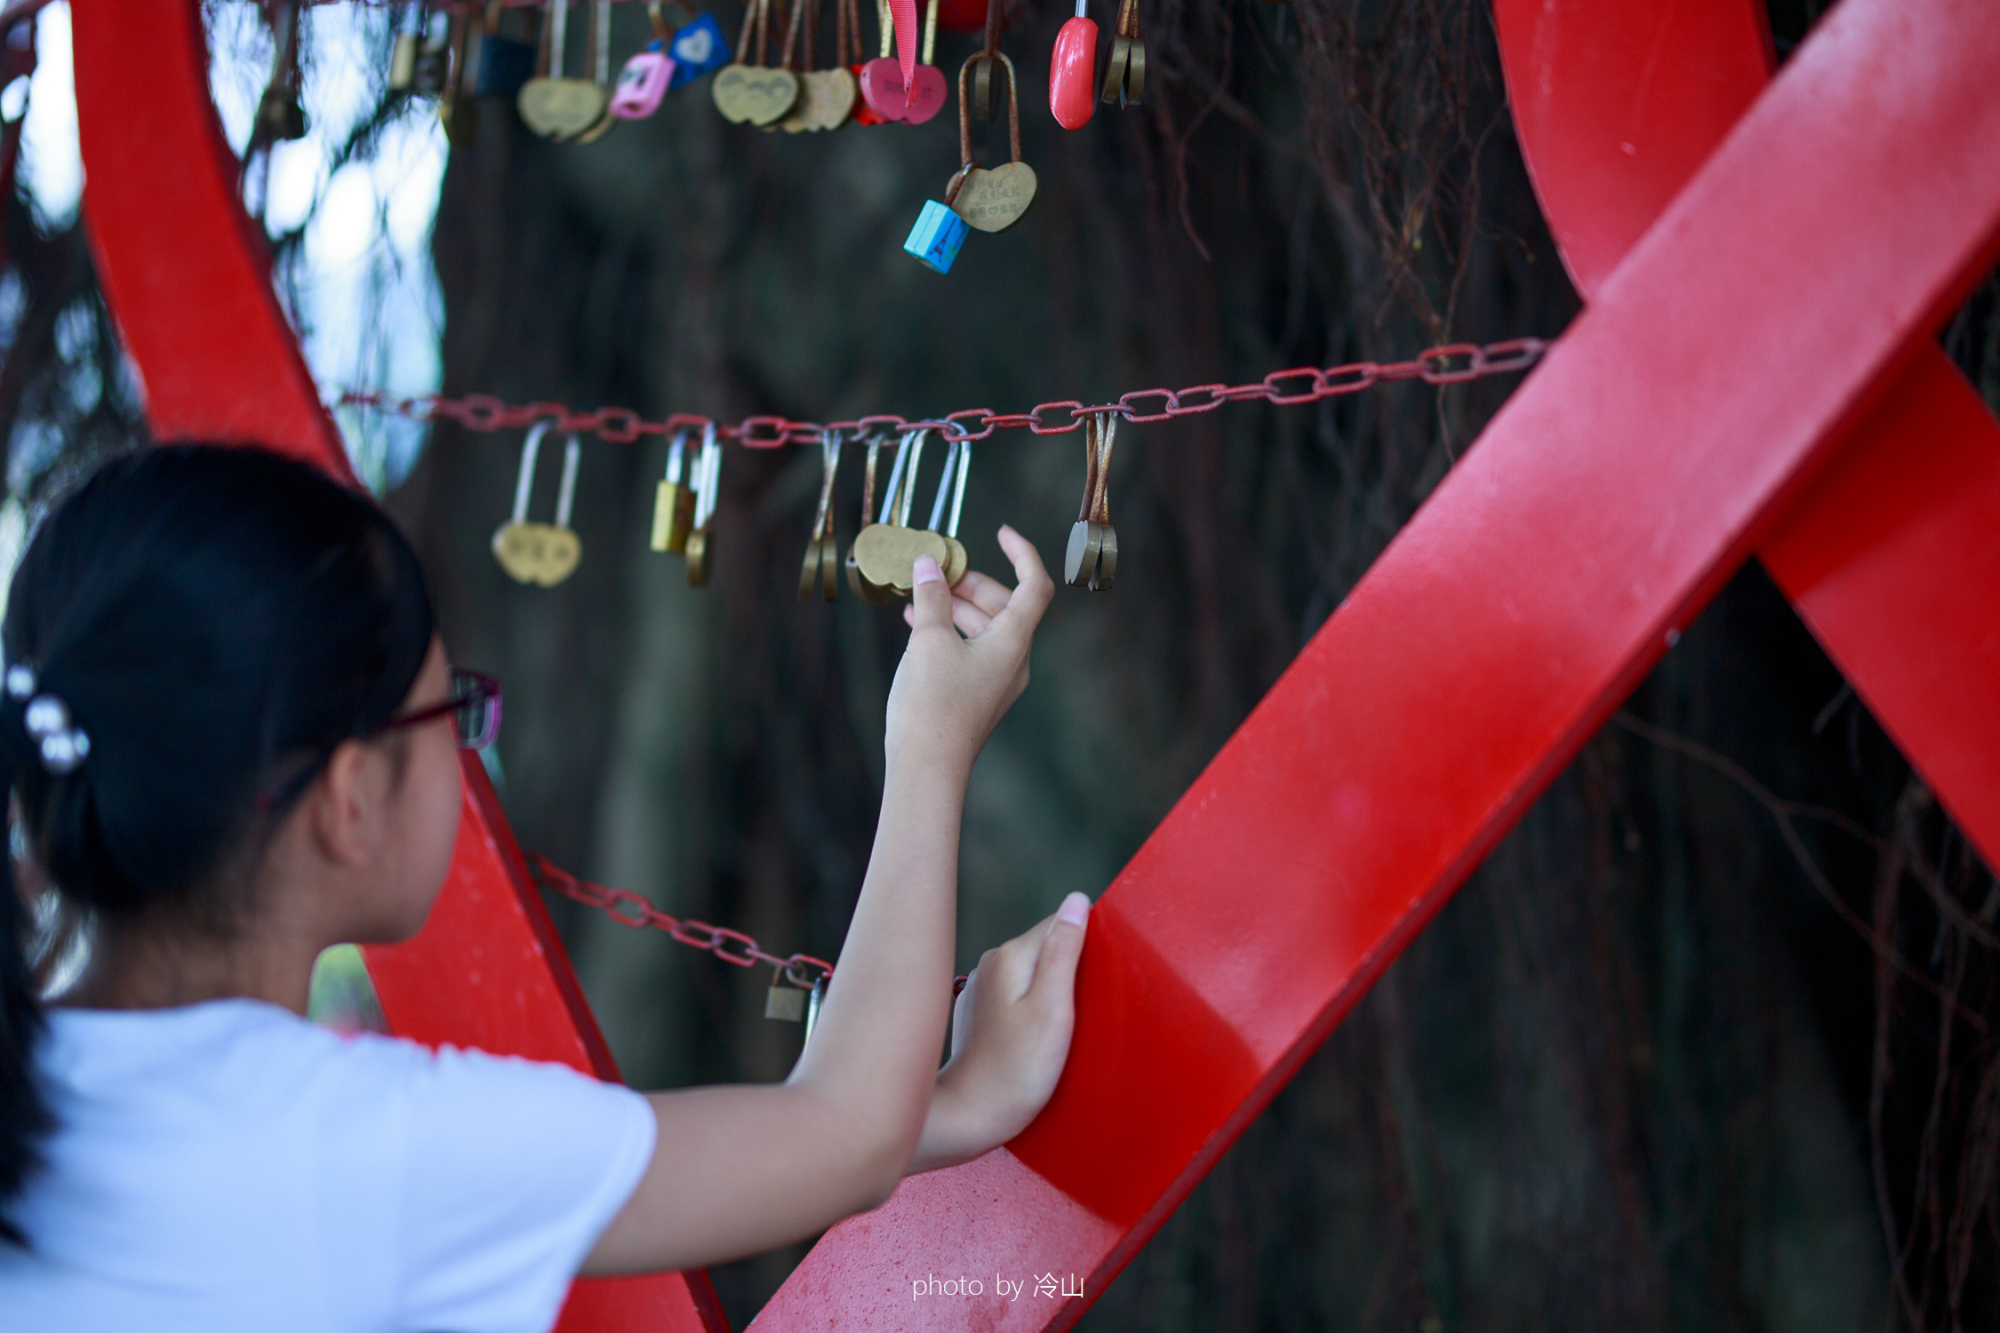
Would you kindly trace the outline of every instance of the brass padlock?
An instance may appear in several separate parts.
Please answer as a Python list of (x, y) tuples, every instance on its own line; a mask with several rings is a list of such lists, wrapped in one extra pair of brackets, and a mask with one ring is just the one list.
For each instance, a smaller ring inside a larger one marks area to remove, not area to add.
[(388, 87), (394, 91), (409, 91), (415, 82), (415, 69), (420, 49), (420, 40), (416, 33), (402, 33), (397, 35), (393, 44), (388, 76)]
[(1108, 517), (1108, 470), (1119, 417), (1118, 412), (1092, 413), (1084, 422), (1087, 466), (1086, 483), (1081, 510), (1069, 538), (1065, 566), (1065, 583), (1095, 591), (1108, 590), (1114, 585), (1118, 559), (1117, 537)]
[(518, 582), (549, 587), (565, 581), (580, 563), (581, 540), (569, 526), (580, 450), (579, 438), (573, 431), (568, 438), (554, 525), (528, 522), (526, 516), (541, 439), (555, 423), (544, 419), (531, 428), (524, 443), (511, 519), (495, 532), (491, 547), (500, 566)]
[(650, 541), (651, 550), (678, 554), (684, 553), (693, 524), (696, 505), (696, 493), (692, 476), (686, 476), (685, 449), (688, 432), (683, 430), (676, 433), (670, 445), (664, 479), (656, 486), (656, 498)]
[(702, 446), (695, 474), (697, 497), (692, 527), (687, 538), (685, 549), (688, 582), (691, 586), (702, 587), (708, 583), (714, 555), (712, 526), (719, 492), (721, 447), (712, 421), (704, 428)]

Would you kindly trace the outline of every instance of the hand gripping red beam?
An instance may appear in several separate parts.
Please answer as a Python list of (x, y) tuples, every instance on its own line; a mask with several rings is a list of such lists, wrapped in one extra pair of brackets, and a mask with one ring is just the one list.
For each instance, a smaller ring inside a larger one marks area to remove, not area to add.
[[(271, 289), (268, 252), (235, 193), (238, 165), (221, 133), (208, 92), (205, 42), (197, 0), (76, 0), (73, 39), (80, 138), (86, 169), (85, 207), (101, 281), (144, 385), (150, 426), (158, 438), (253, 442), (309, 459), (352, 482), (347, 458)], [(449, 879), (423, 933), (406, 946), (367, 950), (370, 971), (392, 1029), (417, 1039), (563, 1062), (611, 1080), (618, 1076), (480, 764), (466, 764), (466, 804)], [(701, 1333), (728, 1327), (704, 1273), (578, 1282), (557, 1327), (574, 1333)]]
[[(2000, 636), (2000, 466), (2000, 426), (1938, 348), (1924, 345), (1872, 415), (1766, 537), (1757, 554), (1874, 714), (1929, 782), (1990, 864), (2000, 863)], [(1551, 6), (1536, 0), (1499, 0), (1494, 7), (1519, 143), (1566, 263), (1585, 296), (1593, 296), (1624, 255), (1767, 83), (1772, 60), (1761, 7), (1750, 0), (1631, 6), (1606, 0)], [(1931, 150), (1921, 137), (1906, 147), (1914, 155)]]
[[(1007, 1149), (951, 1172), (911, 1178), (883, 1208), (835, 1227), (760, 1316), (759, 1328), (1064, 1328), (1079, 1314), (1656, 659), (1667, 631), (1685, 623), (1813, 480), (1814, 466), (1871, 411), (1990, 254), (2000, 200), (1999, 30), (1978, 0), (1846, 0), (1595, 292), (1590, 306), (1100, 900), (1079, 981), (1079, 1019), (1071, 1063), (1048, 1111)], [(1038, 1274), (1083, 1275), (1081, 1299), (982, 1299), (911, 1299), (911, 1278)]]

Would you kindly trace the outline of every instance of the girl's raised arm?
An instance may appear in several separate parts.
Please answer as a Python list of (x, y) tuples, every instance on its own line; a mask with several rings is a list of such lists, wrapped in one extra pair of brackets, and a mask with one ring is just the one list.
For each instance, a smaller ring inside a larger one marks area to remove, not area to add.
[(955, 600), (935, 563), (920, 557), (914, 593), (913, 631), (890, 693), (887, 717), (885, 788), (873, 855), (809, 1048), (784, 1084), (706, 1087), (650, 1095), (659, 1131), (650, 1167), (585, 1262), (585, 1275), (702, 1267), (789, 1244), (887, 1200), (912, 1159), (924, 1128), (951, 1006), (959, 832), (966, 785), (974, 760), (997, 722), (1026, 686), (1031, 636), (1053, 594), (1053, 584), (1032, 544), (1004, 526), (999, 541), (1014, 566), (1018, 584), (1002, 605), (990, 580), (982, 580), (977, 632), (962, 640), (954, 628)]

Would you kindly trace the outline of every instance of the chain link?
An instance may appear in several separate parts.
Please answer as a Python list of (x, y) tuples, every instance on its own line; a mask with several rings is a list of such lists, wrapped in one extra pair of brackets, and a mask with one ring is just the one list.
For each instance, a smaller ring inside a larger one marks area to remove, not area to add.
[[(422, 423), (447, 418), (474, 432), (526, 427), (545, 420), (562, 432), (593, 433), (610, 442), (632, 443), (644, 436), (700, 431), (715, 423), (717, 435), (758, 449), (817, 442), (830, 430), (854, 436), (934, 428), (947, 440), (983, 440), (999, 429), (1026, 429), (1037, 436), (1074, 432), (1090, 415), (1115, 412), (1129, 423), (1150, 423), (1209, 412), (1231, 402), (1264, 401), (1277, 405), (1300, 405), (1363, 391), (1382, 383), (1412, 379), (1444, 386), (1528, 369), (1547, 351), (1546, 341), (1528, 336), (1482, 345), (1460, 343), (1434, 347), (1405, 362), (1356, 362), (1328, 368), (1302, 367), (1272, 372), (1259, 382), (1234, 386), (1216, 384), (1130, 391), (1111, 403), (1087, 405), (1073, 399), (1041, 403), (1024, 414), (997, 414), (986, 408), (963, 409), (940, 418), (915, 420), (888, 414), (823, 424), (758, 414), (730, 426), (696, 414), (676, 413), (657, 423), (629, 409), (612, 406), (581, 414), (556, 401), (510, 405), (491, 395), (397, 397), (376, 391), (346, 391), (338, 403), (396, 414)], [(663, 912), (634, 891), (582, 881), (535, 852), (525, 856), (537, 886), (597, 909), (625, 927), (657, 930), (736, 966), (770, 965), (789, 983), (806, 990), (833, 977), (833, 964), (807, 954), (780, 956), (765, 951), (748, 934)], [(967, 984), (962, 974), (954, 980), (954, 996)], [(1068, 413), (1067, 419), (1043, 420), (1046, 413)]]
[(655, 423), (622, 406), (577, 413), (557, 401), (509, 405), (489, 395), (398, 397), (378, 391), (352, 390), (341, 393), (338, 405), (363, 407), (423, 422), (451, 420), (472, 431), (524, 428), (545, 420), (559, 432), (593, 433), (610, 442), (630, 443), (649, 435), (698, 432), (713, 424), (719, 437), (757, 448), (818, 443), (829, 430), (849, 437), (932, 428), (946, 440), (984, 440), (996, 430), (1025, 429), (1038, 436), (1074, 432), (1088, 416), (1115, 412), (1131, 424), (1151, 423), (1209, 412), (1231, 402), (1263, 401), (1282, 406), (1301, 405), (1360, 392), (1384, 383), (1413, 380), (1442, 386), (1528, 370), (1548, 349), (1544, 339), (1525, 337), (1482, 345), (1462, 343), (1433, 347), (1408, 360), (1388, 363), (1356, 362), (1327, 368), (1303, 367), (1275, 371), (1257, 382), (1241, 385), (1206, 384), (1175, 390), (1161, 388), (1131, 391), (1112, 402), (1092, 405), (1069, 399), (1042, 403), (1025, 413), (1001, 414), (986, 408), (965, 409), (936, 418), (910, 419), (888, 414), (823, 424), (768, 415), (751, 416), (731, 426), (697, 414), (677, 413)]
[[(689, 918), (679, 918), (653, 907), (643, 896), (630, 890), (594, 884), (571, 875), (537, 852), (524, 853), (530, 874), (538, 887), (602, 911), (614, 921), (631, 928), (659, 930), (679, 942), (710, 953), (723, 961), (745, 968), (761, 964), (774, 967), (776, 974), (802, 990), (811, 990), (817, 981), (831, 982), (834, 965), (814, 956), (798, 953), (783, 958), (765, 951), (748, 934)], [(954, 978), (953, 995), (963, 991), (967, 978), (963, 974)]]

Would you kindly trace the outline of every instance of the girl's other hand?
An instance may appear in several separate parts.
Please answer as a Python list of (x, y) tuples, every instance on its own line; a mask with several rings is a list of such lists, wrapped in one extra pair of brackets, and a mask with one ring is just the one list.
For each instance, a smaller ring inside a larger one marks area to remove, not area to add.
[(1073, 891), (1054, 914), (982, 956), (957, 999), (952, 1020), (952, 1057), (939, 1075), (920, 1142), (905, 1175), (969, 1161), (1012, 1139), (1030, 1124), (1049, 1101), (1065, 1066), (1074, 1028), (1074, 978), (1085, 939), (1090, 899)]
[(904, 614), (913, 631), (889, 695), (885, 744), (890, 762), (909, 755), (943, 762), (965, 775), (1001, 716), (1026, 687), (1032, 634), (1053, 595), (1054, 585), (1032, 543), (1005, 525), (999, 531), (999, 543), (1014, 565), (1017, 584), (1012, 590), (986, 575), (969, 571), (955, 590), (945, 583), (935, 561), (920, 556), (912, 602)]

